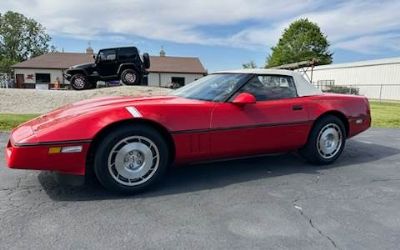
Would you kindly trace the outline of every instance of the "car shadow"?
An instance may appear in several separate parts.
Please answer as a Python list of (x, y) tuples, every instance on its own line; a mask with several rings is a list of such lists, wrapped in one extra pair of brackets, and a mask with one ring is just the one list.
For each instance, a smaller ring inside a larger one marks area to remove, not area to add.
[(245, 159), (194, 165), (172, 168), (166, 175), (161, 182), (154, 187), (142, 193), (130, 196), (115, 194), (106, 190), (95, 180), (90, 181), (81, 186), (75, 187), (60, 185), (51, 173), (47, 172), (40, 173), (38, 177), (40, 183), (45, 191), (53, 201), (82, 201), (116, 199), (130, 199), (160, 196), (214, 189), (237, 183), (247, 182), (254, 180), (265, 179), (292, 174), (299, 173), (314, 175), (320, 174), (320, 170), (344, 167), (350, 167), (367, 162), (372, 162), (395, 155), (400, 153), (400, 149), (377, 144), (361, 142), (356, 140), (349, 140), (343, 155), (333, 164), (326, 166), (316, 166), (308, 164), (295, 154), (285, 154)]

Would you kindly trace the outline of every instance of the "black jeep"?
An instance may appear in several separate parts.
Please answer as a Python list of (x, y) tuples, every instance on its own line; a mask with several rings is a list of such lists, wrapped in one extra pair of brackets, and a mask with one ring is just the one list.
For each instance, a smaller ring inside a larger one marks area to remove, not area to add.
[(115, 48), (103, 49), (98, 52), (97, 56), (94, 56), (95, 62), (93, 63), (83, 64), (72, 66), (65, 72), (64, 77), (69, 81), (72, 88), (76, 90), (80, 90), (96, 88), (97, 84), (97, 81), (107, 81), (120, 80), (127, 85), (140, 85), (144, 75), (148, 74), (147, 70), (150, 66), (149, 54), (144, 53), (141, 59), (138, 49), (135, 47), (124, 47), (120, 48)]

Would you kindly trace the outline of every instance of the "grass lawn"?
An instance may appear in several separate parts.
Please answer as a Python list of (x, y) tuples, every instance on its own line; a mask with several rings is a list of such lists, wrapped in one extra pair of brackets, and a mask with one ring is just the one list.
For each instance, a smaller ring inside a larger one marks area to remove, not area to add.
[(384, 102), (380, 103), (379, 101), (372, 101), (370, 102), (372, 117), (372, 125), (373, 127), (396, 128), (400, 128), (400, 102)]
[[(370, 101), (372, 116), (372, 127), (396, 128), (400, 128), (400, 102), (383, 102), (381, 103), (377, 101)], [(37, 114), (0, 114), (0, 131), (8, 131), (20, 124), (35, 117), (40, 116)]]
[(0, 114), (0, 131), (6, 131), (10, 130), (15, 127), (22, 123), (31, 119), (40, 115), (35, 114)]

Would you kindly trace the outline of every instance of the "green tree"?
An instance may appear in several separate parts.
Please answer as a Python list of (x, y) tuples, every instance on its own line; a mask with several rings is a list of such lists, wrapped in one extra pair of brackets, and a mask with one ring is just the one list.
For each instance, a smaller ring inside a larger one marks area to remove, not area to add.
[(45, 31), (44, 27), (33, 19), (25, 17), (25, 16), (19, 13), (9, 11), (4, 14), (0, 14), (0, 72), (10, 72), (10, 66), (21, 61), (26, 60), (31, 57), (37, 56), (48, 52), (51, 48), (49, 44), (51, 38)]
[(257, 68), (257, 67), (256, 63), (252, 60), (247, 63), (242, 64), (242, 67), (245, 69), (252, 69)]
[(316, 23), (311, 22), (307, 18), (303, 19), (300, 19), (291, 23), (289, 27), (285, 29), (277, 45), (271, 48), (272, 54), (268, 56), (266, 68), (280, 65), (315, 59), (317, 60), (319, 64), (330, 64), (332, 61), (332, 54), (329, 50), (329, 43), (326, 36), (321, 31), (319, 27)]

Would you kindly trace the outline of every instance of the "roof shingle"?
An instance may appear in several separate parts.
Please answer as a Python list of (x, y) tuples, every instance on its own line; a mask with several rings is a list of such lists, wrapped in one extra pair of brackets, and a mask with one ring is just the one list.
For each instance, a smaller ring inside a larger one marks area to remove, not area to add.
[(94, 61), (91, 54), (81, 53), (66, 53), (54, 52), (35, 57), (17, 64), (13, 65), (12, 68), (23, 68), (58, 69), (66, 69), (73, 65), (93, 62)]

